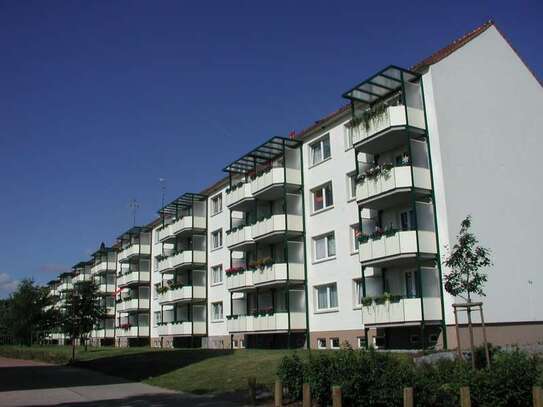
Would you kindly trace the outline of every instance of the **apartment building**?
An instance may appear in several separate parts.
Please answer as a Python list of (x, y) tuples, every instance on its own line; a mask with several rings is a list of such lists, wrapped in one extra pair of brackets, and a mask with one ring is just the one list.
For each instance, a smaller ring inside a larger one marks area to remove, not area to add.
[[(492, 261), (484, 301), (488, 338), (493, 344), (534, 343), (543, 340), (543, 299), (536, 294), (543, 283), (539, 267), (538, 233), (543, 226), (536, 207), (543, 197), (538, 181), (538, 162), (543, 143), (537, 135), (543, 127), (543, 91), (540, 83), (493, 23), (489, 21), (409, 69), (393, 65), (380, 69), (342, 94), (347, 104), (294, 136), (271, 138), (233, 161), (224, 156), (226, 176), (198, 193), (185, 193), (159, 210), (159, 217), (147, 225), (150, 264), (151, 312), (147, 320), (151, 346), (162, 347), (238, 348), (243, 347), (308, 347), (334, 350), (347, 341), (353, 348), (370, 346), (395, 349), (417, 349), (429, 347), (456, 348), (452, 303), (460, 301), (445, 292), (442, 280), (449, 270), (441, 264), (465, 216), (473, 215), (474, 231), (483, 245), (492, 249)], [(56, 293), (64, 282), (62, 278), (50, 288)], [(459, 335), (466, 341), (466, 330), (463, 324)]]

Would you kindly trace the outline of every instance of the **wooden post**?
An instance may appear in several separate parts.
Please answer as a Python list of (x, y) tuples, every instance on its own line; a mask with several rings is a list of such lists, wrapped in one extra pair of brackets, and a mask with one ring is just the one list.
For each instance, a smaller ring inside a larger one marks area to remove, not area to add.
[(283, 402), (283, 387), (281, 382), (276, 380), (275, 384), (274, 399), (274, 407), (278, 407), (282, 406)]
[(470, 342), (470, 348), (471, 356), (472, 368), (475, 369), (475, 352), (474, 339), (472, 322), (471, 313), (471, 305), (468, 301), (467, 311), (468, 323), (469, 336)]
[(303, 401), (302, 406), (305, 407), (311, 407), (312, 402), (311, 399), (310, 385), (307, 383), (303, 383)]
[(533, 407), (543, 407), (543, 393), (542, 388), (538, 386), (534, 386), (532, 391), (533, 395)]
[(403, 406), (406, 407), (413, 407), (414, 405), (413, 388), (411, 387), (405, 387), (403, 390)]
[(480, 308), (480, 314), (482, 330), (483, 334), (483, 338), (485, 349), (485, 353), (487, 364), (487, 368), (490, 368), (490, 356), (488, 347), (488, 343), (487, 339), (486, 330), (483, 313), (483, 306), (481, 303)]
[(455, 325), (457, 344), (457, 350), (460, 360), (463, 360), (462, 352), (461, 348), (460, 337), (459, 331), (458, 322), (457, 308), (453, 305), (454, 315), (455, 321)]
[(332, 406), (335, 407), (342, 407), (342, 396), (341, 387), (339, 386), (332, 386)]
[(248, 379), (249, 395), (250, 401), (254, 406), (256, 403), (256, 377), (249, 377)]
[(463, 407), (471, 407), (471, 404), (470, 391), (469, 387), (461, 387), (460, 390), (460, 406)]

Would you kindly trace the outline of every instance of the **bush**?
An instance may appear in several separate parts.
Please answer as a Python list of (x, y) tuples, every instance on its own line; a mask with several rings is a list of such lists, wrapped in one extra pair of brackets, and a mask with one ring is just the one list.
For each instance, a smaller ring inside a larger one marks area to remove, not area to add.
[(285, 356), (282, 360), (278, 369), (277, 375), (281, 382), (285, 385), (288, 397), (295, 400), (298, 400), (302, 398), (302, 393), (304, 377), (304, 366), (299, 356), (296, 354)]

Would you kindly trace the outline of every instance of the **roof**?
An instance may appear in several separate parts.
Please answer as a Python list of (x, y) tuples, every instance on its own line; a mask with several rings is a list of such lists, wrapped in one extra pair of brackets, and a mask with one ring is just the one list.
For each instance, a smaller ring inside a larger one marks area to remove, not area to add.
[(150, 230), (148, 226), (133, 226), (133, 227), (121, 234), (117, 239), (120, 240), (127, 238), (128, 238), (133, 235), (139, 235), (142, 233), (148, 232)]
[(190, 193), (188, 192), (183, 194), (166, 205), (157, 212), (162, 215), (167, 214), (177, 214), (177, 210), (179, 207), (184, 208), (193, 207), (194, 202), (201, 201), (205, 201), (208, 196), (196, 193)]

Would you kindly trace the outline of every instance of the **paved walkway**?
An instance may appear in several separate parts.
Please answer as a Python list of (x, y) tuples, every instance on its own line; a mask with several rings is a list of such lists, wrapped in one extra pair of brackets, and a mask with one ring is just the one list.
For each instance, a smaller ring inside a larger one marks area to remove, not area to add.
[(53, 365), (41, 362), (12, 359), (0, 357), (0, 406), (41, 406), (50, 405), (73, 406), (73, 405), (94, 407), (103, 406), (154, 406), (158, 407), (177, 406), (211, 407), (220, 406), (234, 406), (239, 404), (223, 400), (218, 400), (210, 396), (199, 396), (176, 392), (137, 382), (130, 382), (124, 379), (105, 375), (98, 372), (72, 367)]

